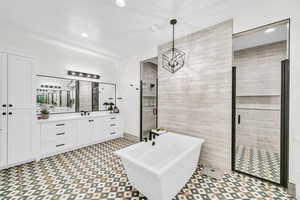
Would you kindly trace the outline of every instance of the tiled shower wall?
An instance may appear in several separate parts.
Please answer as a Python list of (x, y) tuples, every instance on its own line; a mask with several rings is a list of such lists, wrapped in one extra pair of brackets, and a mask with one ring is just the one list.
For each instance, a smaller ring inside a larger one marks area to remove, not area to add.
[[(151, 129), (156, 128), (156, 117), (153, 113), (153, 109), (156, 108), (156, 89), (157, 69), (157, 65), (156, 65), (152, 63), (144, 63), (143, 70), (143, 78), (142, 76), (143, 84), (143, 132), (144, 134), (150, 131)], [(149, 86), (152, 84), (156, 85), (153, 87)]]
[[(194, 136), (205, 139), (205, 141), (200, 158), (202, 162), (225, 171), (230, 171), (231, 167), (231, 105), (232, 57), (232, 28), (233, 24), (231, 20), (186, 36), (177, 40), (175, 44), (177, 48), (187, 53), (185, 66), (173, 75), (160, 66), (158, 68), (158, 74), (159, 84), (158, 91), (158, 126), (182, 134)], [(159, 65), (161, 65), (162, 53), (171, 47), (171, 43), (167, 43), (159, 47), (158, 52)]]
[(241, 50), (234, 52), (234, 66), (236, 66), (236, 110), (237, 116), (240, 115), (240, 124), (236, 123), (236, 141), (237, 145), (248, 146), (248, 147), (276, 153), (280, 153), (280, 109), (281, 87), (281, 61), (287, 59), (287, 45), (286, 41), (283, 41), (274, 43)]

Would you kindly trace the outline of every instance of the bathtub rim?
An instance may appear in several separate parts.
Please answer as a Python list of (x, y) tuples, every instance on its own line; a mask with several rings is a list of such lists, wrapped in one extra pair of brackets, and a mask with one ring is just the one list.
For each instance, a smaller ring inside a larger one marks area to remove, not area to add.
[(195, 144), (188, 146), (188, 148), (183, 152), (179, 155), (173, 160), (158, 170), (153, 167), (147, 165), (142, 162), (139, 161), (125, 153), (132, 151), (137, 148), (139, 147), (135, 145), (144, 144), (140, 142), (136, 144), (119, 150), (115, 152), (121, 159), (126, 159), (133, 163), (146, 169), (150, 171), (154, 174), (158, 176), (160, 176), (163, 174), (175, 164), (177, 163), (199, 146), (200, 148), (200, 152), (201, 154), (202, 145), (205, 141), (204, 139), (191, 136), (184, 135), (172, 132), (168, 132), (168, 133), (175, 134), (180, 136), (193, 138), (193, 139), (197, 140)]

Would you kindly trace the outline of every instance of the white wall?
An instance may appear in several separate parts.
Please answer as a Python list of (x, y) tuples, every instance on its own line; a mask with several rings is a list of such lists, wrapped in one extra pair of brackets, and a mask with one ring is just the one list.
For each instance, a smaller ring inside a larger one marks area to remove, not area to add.
[[(197, 21), (201, 21), (201, 27), (205, 27), (232, 18), (234, 19), (234, 33), (235, 33), (247, 30), (263, 25), (289, 18), (291, 18), (291, 44), (290, 48), (291, 52), (291, 74), (290, 103), (290, 182), (296, 183), (295, 175), (296, 173), (296, 167), (300, 168), (299, 159), (296, 163), (296, 155), (300, 153), (295, 151), (295, 145), (294, 141), (295, 136), (300, 134), (300, 123), (298, 122), (300, 119), (300, 94), (299, 90), (300, 80), (300, 59), (299, 55), (300, 49), (300, 11), (300, 1), (296, 0), (291, 0), (287, 1), (283, 0), (275, 0), (277, 1), (265, 0), (239, 1), (229, 0), (226, 8), (215, 15), (209, 16), (201, 16), (201, 13), (190, 16), (191, 20)], [(130, 67), (125, 71), (131, 73), (123, 73), (122, 81), (125, 85), (123, 87), (129, 90), (127, 84), (131, 81), (137, 84), (139, 80), (139, 62), (157, 55), (157, 46), (160, 44), (153, 44), (153, 49), (147, 49), (147, 52), (138, 52), (137, 56), (127, 59), (129, 60), (120, 65), (121, 68)], [(123, 112), (128, 117), (125, 131), (134, 135), (139, 135), (139, 111), (139, 106), (137, 103), (139, 100), (139, 93), (132, 93), (132, 96), (128, 95), (126, 99), (124, 99), (124, 105), (130, 107), (130, 109), (124, 109)], [(192, 22), (195, 24), (198, 22)]]
[(124, 119), (124, 131), (137, 137), (139, 137), (140, 129), (140, 71), (140, 65), (141, 57), (132, 57), (126, 60), (122, 60), (119, 64), (118, 71), (119, 78), (118, 79), (118, 97), (123, 97), (122, 103), (118, 106), (120, 106), (120, 110)]
[(36, 62), (36, 73), (38, 74), (65, 77), (67, 76), (67, 70), (72, 70), (96, 74), (99, 74), (101, 77), (100, 81), (107, 82), (116, 82), (116, 62), (110, 59), (106, 59), (98, 55), (90, 53), (87, 51), (82, 51), (78, 48), (73, 48), (70, 46), (60, 46), (59, 43), (53, 43), (52, 41), (35, 37), (34, 35), (30, 35), (21, 31), (15, 30), (11, 30), (1, 29), (0, 36), (0, 49), (5, 50), (16, 51), (34, 57)]

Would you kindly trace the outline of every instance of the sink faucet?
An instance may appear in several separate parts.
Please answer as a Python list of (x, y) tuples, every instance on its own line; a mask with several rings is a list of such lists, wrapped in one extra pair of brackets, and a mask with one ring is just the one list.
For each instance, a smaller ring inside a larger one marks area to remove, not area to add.
[(81, 111), (81, 116), (85, 116), (88, 115), (89, 117), (90, 113), (89, 111)]

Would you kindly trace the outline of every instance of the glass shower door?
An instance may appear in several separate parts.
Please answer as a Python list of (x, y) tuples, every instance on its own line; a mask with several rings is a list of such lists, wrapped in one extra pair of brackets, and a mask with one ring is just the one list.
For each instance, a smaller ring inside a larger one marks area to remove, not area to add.
[(152, 63), (148, 62), (146, 62), (142, 65), (141, 76), (142, 80), (141, 81), (141, 135), (140, 139), (149, 138), (149, 134), (152, 129), (157, 128), (157, 94), (158, 90), (157, 85), (158, 85), (157, 76), (157, 64)]
[(283, 87), (287, 80), (284, 75), (287, 69), (288, 49), (287, 27), (286, 24), (279, 24), (272, 28), (278, 31), (271, 41), (266, 31), (271, 27), (239, 36), (233, 39), (234, 47), (233, 87), (233, 102), (234, 138), (233, 142), (234, 146), (233, 154), (234, 160), (234, 170), (249, 175), (278, 184), (283, 184), (284, 173), (286, 174), (284, 162), (286, 154), (284, 141), (288, 131), (283, 129), (285, 122), (284, 117), (288, 111), (285, 108), (287, 104), (285, 100), (286, 95), (286, 91)]

